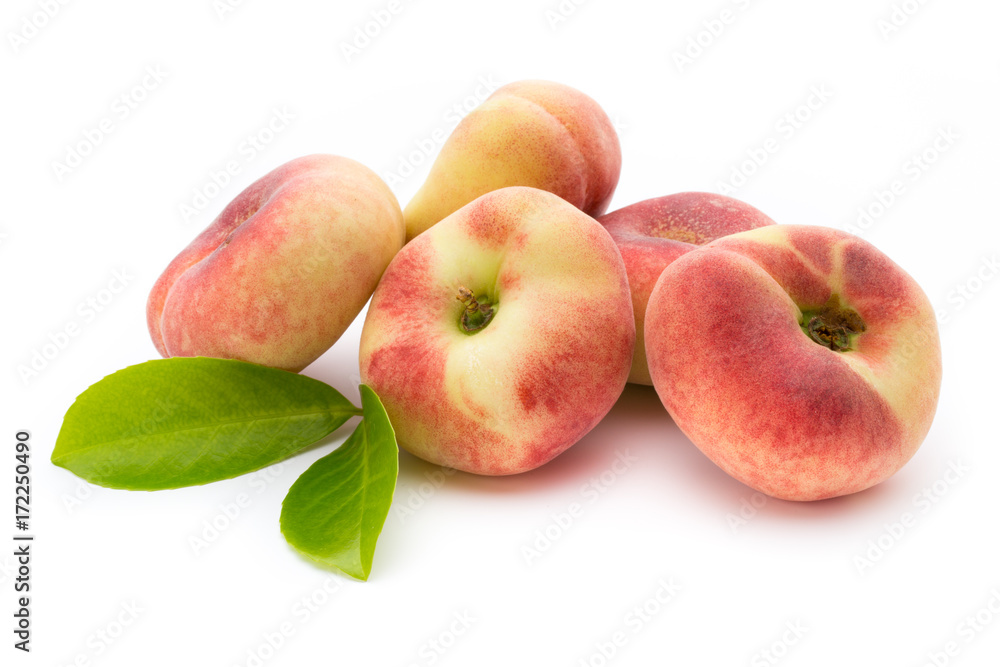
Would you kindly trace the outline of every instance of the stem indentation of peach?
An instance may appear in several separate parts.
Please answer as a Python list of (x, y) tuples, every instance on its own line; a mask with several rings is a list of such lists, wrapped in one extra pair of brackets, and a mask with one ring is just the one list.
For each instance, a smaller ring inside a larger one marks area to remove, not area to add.
[(834, 293), (826, 304), (817, 310), (803, 313), (802, 330), (815, 342), (834, 351), (851, 351), (854, 337), (866, 330), (866, 325), (858, 313), (852, 309), (841, 304), (839, 296)]

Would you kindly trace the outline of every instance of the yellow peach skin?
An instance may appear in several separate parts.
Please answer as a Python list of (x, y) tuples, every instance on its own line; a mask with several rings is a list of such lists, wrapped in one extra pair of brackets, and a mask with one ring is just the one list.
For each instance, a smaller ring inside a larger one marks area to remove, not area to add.
[(625, 268), (612, 239), (599, 223), (556, 196), (533, 188), (513, 187), (494, 191), (467, 205), (406, 245), (391, 263), (372, 298), (360, 339), (361, 378), (380, 395), (402, 447), (427, 461), (488, 476), (525, 472), (550, 460), (588, 433), (613, 406), (625, 384), (632, 357), (635, 333)]
[(847, 233), (820, 227), (776, 225), (728, 236), (681, 256), (663, 271), (650, 297), (645, 323), (646, 350), (653, 382), (662, 401), (682, 431), (719, 467), (751, 487), (775, 497), (792, 500), (816, 500), (862, 491), (890, 477), (914, 455), (928, 432), (935, 412), (941, 379), (941, 353), (935, 315), (926, 295), (908, 274), (870, 244)]
[(621, 166), (621, 154), (617, 135), (609, 118), (594, 100), (569, 86), (545, 81), (520, 81), (500, 87), (481, 105), (462, 120), (442, 147), (425, 182), (404, 210), (408, 241), (480, 195), (508, 186), (529, 186), (554, 193), (588, 214), (596, 217), (605, 211), (617, 185)]
[(312, 155), (290, 161), (248, 186), (221, 213), (218, 218), (172, 261), (153, 287), (147, 306), (147, 321), (155, 347), (164, 356), (203, 356), (238, 359), (298, 372), (332, 346), (365, 305), (387, 265), (404, 242), (405, 229), (399, 205), (388, 186), (372, 171), (351, 159), (327, 155)]

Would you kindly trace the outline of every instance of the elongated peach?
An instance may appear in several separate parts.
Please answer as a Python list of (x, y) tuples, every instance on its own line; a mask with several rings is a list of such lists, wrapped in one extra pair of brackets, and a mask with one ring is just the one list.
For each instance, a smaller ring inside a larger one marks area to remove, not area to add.
[(482, 104), (462, 120), (442, 147), (425, 182), (405, 208), (407, 238), (411, 239), (477, 197), (497, 189), (510, 186), (529, 186), (554, 193), (588, 214), (596, 217), (605, 211), (617, 185), (621, 166), (621, 154), (617, 135), (608, 116), (594, 100), (569, 86), (546, 81), (520, 81), (500, 87)]

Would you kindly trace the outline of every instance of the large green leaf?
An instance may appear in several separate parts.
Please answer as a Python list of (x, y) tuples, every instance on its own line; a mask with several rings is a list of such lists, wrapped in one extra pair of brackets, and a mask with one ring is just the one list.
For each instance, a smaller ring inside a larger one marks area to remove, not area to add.
[(393, 429), (379, 398), (368, 386), (360, 385), (364, 417), (354, 432), (340, 448), (315, 462), (291, 487), (283, 503), (280, 519), (281, 530), (287, 541), (303, 555), (321, 564), (334, 567), (357, 579), (367, 580), (371, 569), (376, 542), (389, 512), (398, 472), (398, 450)]
[(143, 363), (120, 370), (88, 388), (67, 411), (51, 460), (88, 481), (106, 487), (145, 490), (176, 488), (227, 479), (271, 465), (322, 439), (360, 411), (334, 388), (306, 376), (235, 360), (178, 357)]

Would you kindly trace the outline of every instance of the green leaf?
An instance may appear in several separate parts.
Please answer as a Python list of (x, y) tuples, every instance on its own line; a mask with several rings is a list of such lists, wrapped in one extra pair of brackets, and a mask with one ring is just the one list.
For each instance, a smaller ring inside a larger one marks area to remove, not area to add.
[(104, 378), (81, 394), (67, 412), (52, 455), (52, 462), (97, 485), (136, 490), (156, 490), (198, 485), (234, 477), (271, 465), (322, 439), (360, 411), (335, 389), (307, 376), (239, 361), (199, 357), (189, 358), (176, 357), (134, 365)]
[(377, 395), (367, 385), (360, 385), (364, 419), (343, 445), (330, 454), (318, 460), (296, 480), (290, 489), (283, 503), (280, 519), (281, 530), (287, 541), (304, 556), (325, 566), (331, 566), (357, 579), (367, 580), (371, 569), (376, 542), (389, 512), (398, 472), (398, 450), (393, 429), (383, 406)]

